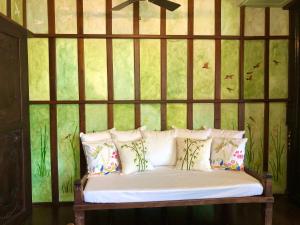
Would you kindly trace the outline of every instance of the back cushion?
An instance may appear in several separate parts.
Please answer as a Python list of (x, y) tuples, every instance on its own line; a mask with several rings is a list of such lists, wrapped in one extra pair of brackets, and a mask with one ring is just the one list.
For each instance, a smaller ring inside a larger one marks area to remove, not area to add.
[(85, 134), (81, 132), (80, 134), (81, 142), (93, 142), (106, 140), (111, 139), (111, 136), (110, 131), (114, 130), (114, 127), (113, 129), (99, 132), (91, 133), (89, 133)]
[(146, 140), (148, 147), (149, 154), (149, 158), (153, 165), (154, 166), (174, 166), (176, 163), (176, 134), (175, 130), (169, 130), (167, 131), (142, 131), (142, 135)]
[(243, 137), (245, 133), (245, 131), (229, 130), (213, 129), (209, 128), (211, 129), (207, 129), (210, 131), (210, 136), (213, 138), (243, 138)]
[(196, 139), (207, 140), (210, 135), (211, 131), (209, 130), (195, 130), (183, 129), (175, 128), (176, 133), (176, 137), (181, 138), (187, 138)]
[(124, 131), (111, 130), (111, 135), (114, 141), (119, 142), (125, 142), (134, 141), (138, 140), (142, 138), (141, 130), (145, 130), (145, 127), (142, 127), (134, 130)]

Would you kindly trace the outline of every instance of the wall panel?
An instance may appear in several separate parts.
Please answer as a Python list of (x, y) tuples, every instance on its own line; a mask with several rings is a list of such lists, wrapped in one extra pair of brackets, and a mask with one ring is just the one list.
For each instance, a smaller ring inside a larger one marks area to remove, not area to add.
[[(27, 10), (27, 28), (30, 30), (35, 33), (48, 33), (48, 17), (47, 4), (47, 0), (38, 0), (40, 1), (32, 0), (26, 0)], [(0, 0), (1, 3), (2, 0)]]

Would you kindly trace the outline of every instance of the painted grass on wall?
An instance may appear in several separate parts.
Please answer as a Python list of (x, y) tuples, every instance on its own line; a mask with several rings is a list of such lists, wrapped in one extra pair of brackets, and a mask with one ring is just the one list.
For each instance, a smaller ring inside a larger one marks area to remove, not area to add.
[(240, 33), (240, 8), (238, 5), (236, 0), (222, 0), (221, 3), (221, 31), (222, 35), (239, 35)]
[(50, 96), (49, 91), (49, 52), (48, 39), (43, 39), (30, 38), (28, 41), (28, 59), (29, 81), (29, 100), (49, 100)]
[(56, 39), (56, 55), (57, 63), (56, 61), (57, 71), (57, 100), (78, 100), (78, 68), (77, 45), (77, 39)]
[(224, 99), (238, 99), (239, 97), (239, 45), (240, 45), (239, 41), (222, 40), (221, 45), (221, 98)]
[(32, 202), (52, 202), (51, 179), (51, 173), (50, 150), (50, 124), (49, 105), (31, 105), (30, 108), (30, 134), (31, 154), (31, 158), (32, 190)]
[(107, 105), (105, 104), (101, 105), (95, 104), (88, 104), (85, 106), (86, 120), (86, 132), (93, 132), (105, 130), (107, 129)]
[(186, 58), (187, 52), (187, 40), (168, 40), (167, 43), (167, 99), (186, 99), (187, 95), (187, 56)]
[(113, 42), (113, 61), (114, 83), (114, 100), (134, 100), (134, 61), (133, 44), (133, 40), (122, 39), (114, 39)]
[(289, 62), (288, 57), (289, 59), (289, 41), (287, 40), (270, 40), (270, 54), (269, 69), (270, 67), (269, 75), (270, 73), (269, 80), (269, 94), (270, 98), (287, 98), (288, 96), (288, 78)]
[(270, 123), (269, 127), (270, 131), (269, 136), (269, 170), (273, 176), (273, 193), (284, 193), (286, 189), (287, 160), (287, 137), (286, 114), (286, 103), (270, 103)]
[(180, 4), (181, 6), (177, 9), (175, 11), (171, 11), (167, 10), (166, 13), (166, 34), (171, 35), (175, 34), (180, 35), (185, 35), (187, 34), (188, 14), (188, 1), (186, 0), (176, 0), (176, 3)]
[(194, 99), (213, 99), (215, 90), (215, 40), (194, 40), (194, 65), (193, 72), (194, 70), (193, 83), (193, 95)]
[[(48, 33), (48, 17), (47, 0), (38, 0), (40, 1), (34, 0), (26, 0), (27, 10), (27, 15), (26, 13), (27, 19), (27, 26), (29, 30), (35, 33)], [(0, 2), (3, 1), (7, 1), (5, 0), (0, 0)]]
[(214, 104), (193, 104), (193, 128), (196, 129), (200, 129), (205, 127), (208, 128), (213, 128), (214, 126)]
[(264, 36), (265, 34), (265, 8), (258, 8), (246, 7), (245, 10), (245, 36)]
[(203, 0), (199, 1), (194, 1), (194, 34), (197, 35), (214, 35), (215, 33), (215, 1), (209, 0)]
[(180, 128), (186, 128), (187, 126), (187, 105), (185, 104), (167, 104), (167, 128), (170, 129), (174, 126)]
[(250, 40), (246, 41), (245, 41), (244, 64), (244, 97), (247, 99), (263, 99), (264, 97), (264, 56), (265, 42), (261, 40), (257, 41)]
[(161, 76), (160, 53), (160, 40), (140, 40), (140, 83), (141, 99), (146, 100), (159, 100), (161, 97)]
[(161, 108), (160, 104), (142, 104), (141, 107), (141, 124), (142, 126), (146, 126), (148, 130), (161, 130)]
[(156, 35), (160, 34), (160, 7), (150, 3), (141, 1), (140, 4), (140, 9), (139, 13), (140, 13), (139, 27), (140, 25), (139, 30), (140, 34), (156, 34)]
[(18, 24), (23, 25), (23, 0), (11, 0), (11, 16), (12, 20), (13, 20), (18, 23)]
[(284, 10), (280, 8), (270, 8), (270, 35), (289, 35), (289, 12), (288, 10)]
[(245, 161), (245, 165), (255, 171), (261, 173), (263, 169), (263, 162), (264, 140), (264, 103), (253, 103), (255, 104), (250, 103), (245, 105), (245, 126), (246, 136), (248, 139), (246, 149)]
[(231, 104), (221, 104), (221, 129), (226, 129), (237, 130), (238, 128), (238, 104), (233, 104), (229, 103)]
[(84, 33), (87, 34), (105, 34), (106, 32), (106, 1), (100, 0), (84, 0), (83, 3), (83, 11)]
[[(119, 11), (112, 11), (112, 33), (115, 34), (133, 34), (133, 4), (132, 4), (128, 6)], [(112, 0), (112, 7), (113, 7), (120, 4), (124, 2), (123, 0)]]
[(79, 120), (78, 116), (79, 114), (79, 110), (78, 105), (57, 105), (57, 127), (58, 157), (59, 184), (59, 197), (60, 201), (73, 201), (73, 185), (74, 181), (80, 177), (80, 172), (79, 153), (80, 149), (79, 144)]
[(56, 33), (62, 34), (67, 33), (76, 34), (77, 32), (77, 18), (76, 1), (72, 0), (55, 0), (55, 23)]
[(106, 45), (106, 39), (85, 39), (84, 42), (85, 67), (85, 92), (87, 100), (106, 100), (108, 95), (107, 90), (107, 68)]
[(135, 114), (134, 105), (132, 104), (115, 104), (114, 107), (114, 127), (118, 130), (130, 130), (135, 128)]

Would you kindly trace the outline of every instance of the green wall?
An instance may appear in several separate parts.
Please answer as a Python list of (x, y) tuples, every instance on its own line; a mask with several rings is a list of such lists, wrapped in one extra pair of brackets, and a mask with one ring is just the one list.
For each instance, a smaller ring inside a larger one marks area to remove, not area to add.
[[(265, 77), (265, 67), (269, 67), (269, 99), (283, 99), (277, 103), (270, 103), (269, 143), (270, 149), (269, 169), (274, 175), (274, 188), (277, 193), (285, 192), (286, 185), (286, 170), (287, 130), (285, 122), (288, 75), (288, 13), (279, 9), (270, 9), (270, 31), (271, 39), (267, 49), (264, 32), (265, 9), (245, 8), (245, 35), (253, 38), (249, 38), (243, 42), (243, 55), (241, 55), (240, 26), (240, 11), (235, 0), (221, 0), (221, 34), (237, 37), (230, 40), (222, 38), (221, 45), (220, 59), (217, 61), (216, 48), (216, 38), (203, 38), (193, 40), (193, 82), (192, 93), (193, 99), (201, 101), (192, 104), (193, 118), (192, 124), (195, 129), (214, 126), (216, 120), (220, 119), (221, 129), (238, 129), (238, 102), (241, 92), (246, 100), (256, 99), (245, 104), (245, 119), (244, 123), (248, 139), (246, 165), (258, 171), (262, 171), (264, 138), (264, 119), (265, 105), (264, 101)], [(119, 100), (118, 104), (113, 104), (112, 115), (108, 115), (108, 85), (107, 42), (105, 38), (100, 39), (84, 38), (84, 87), (86, 100), (97, 101), (85, 104), (85, 127), (88, 132), (108, 129), (109, 116), (113, 116), (114, 127), (123, 130), (135, 128), (135, 105), (124, 101), (135, 99), (135, 67), (134, 40), (130, 38), (124, 39), (113, 38), (112, 42), (113, 86), (114, 100)], [(79, 118), (78, 43), (76, 38), (55, 38), (57, 88), (57, 100), (69, 103), (56, 105), (57, 123), (57, 140), (59, 177), (59, 201), (72, 201), (72, 181), (79, 176)], [(31, 106), (30, 108), (33, 202), (51, 202), (50, 128), (49, 43), (48, 38), (31, 38), (28, 43), (29, 57), (29, 81)], [(188, 90), (188, 42), (186, 38), (166, 40), (166, 61), (167, 81), (166, 94), (167, 100), (180, 100), (184, 102), (166, 103), (166, 122), (168, 129), (173, 125), (179, 127), (187, 127), (188, 104), (186, 104)], [(140, 88), (142, 100), (161, 100), (161, 39), (148, 39), (139, 40), (139, 56)], [(194, 35), (214, 35), (215, 29), (214, 0), (195, 0), (194, 21)], [(105, 5), (102, 0), (85, 0), (84, 5), (84, 34), (105, 34)], [(27, 27), (35, 33), (48, 34), (47, 1), (27, 0)], [(76, 33), (76, 4), (70, 0), (56, 0), (56, 33)], [(140, 2), (140, 34), (158, 35), (160, 31), (160, 9), (154, 5)], [(166, 31), (168, 35), (187, 35), (188, 9), (186, 0), (177, 1), (183, 5), (175, 13), (166, 12)], [(141, 124), (153, 130), (160, 130), (162, 105), (157, 102), (146, 102), (140, 105), (140, 114)], [(112, 14), (112, 34), (133, 34), (133, 6)], [(215, 118), (216, 65), (220, 64), (220, 89), (221, 99), (229, 102), (220, 104), (221, 118)], [(265, 62), (265, 50), (269, 49), (269, 62)], [(286, 35), (281, 38), (272, 40), (273, 35)], [(243, 80), (244, 89), (240, 90), (240, 80)], [(244, 58), (243, 67), (239, 65), (240, 58)], [(113, 0), (114, 6), (122, 0)], [(4, 5), (0, 0), (0, 11)], [(46, 104), (37, 104), (41, 100)]]

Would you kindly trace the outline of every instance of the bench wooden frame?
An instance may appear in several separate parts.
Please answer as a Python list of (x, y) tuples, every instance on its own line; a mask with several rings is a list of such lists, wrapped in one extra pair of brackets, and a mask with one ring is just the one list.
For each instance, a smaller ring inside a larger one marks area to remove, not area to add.
[(274, 198), (272, 192), (272, 176), (268, 173), (264, 173), (260, 175), (248, 169), (245, 169), (246, 172), (260, 181), (263, 186), (264, 190), (263, 194), (260, 196), (230, 198), (199, 199), (191, 200), (162, 201), (150, 202), (126, 203), (88, 203), (84, 202), (83, 191), (87, 182), (87, 174), (80, 180), (75, 181), (74, 188), (74, 195), (75, 199), (73, 208), (75, 217), (75, 225), (85, 225), (85, 211), (98, 210), (115, 209), (150, 208), (165, 207), (188, 206), (208, 205), (229, 204), (237, 204), (256, 203), (260, 203), (264, 205), (262, 215), (262, 225), (272, 225), (272, 221)]

